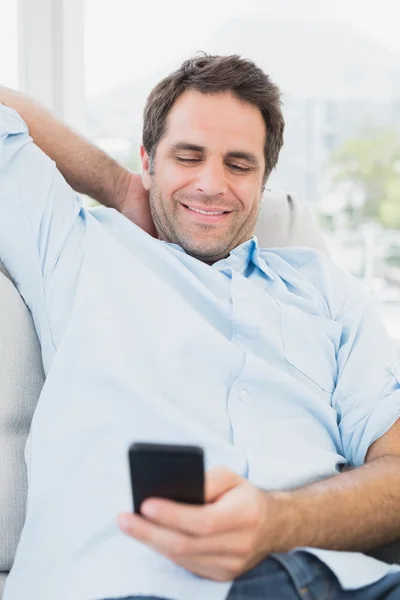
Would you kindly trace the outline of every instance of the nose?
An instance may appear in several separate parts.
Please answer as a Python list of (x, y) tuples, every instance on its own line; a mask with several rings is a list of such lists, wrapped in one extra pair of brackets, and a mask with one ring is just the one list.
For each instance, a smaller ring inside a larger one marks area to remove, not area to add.
[(204, 162), (200, 170), (199, 169), (196, 185), (196, 191), (210, 197), (225, 194), (227, 190), (227, 183), (226, 179), (225, 168), (223, 164), (216, 160), (209, 160)]

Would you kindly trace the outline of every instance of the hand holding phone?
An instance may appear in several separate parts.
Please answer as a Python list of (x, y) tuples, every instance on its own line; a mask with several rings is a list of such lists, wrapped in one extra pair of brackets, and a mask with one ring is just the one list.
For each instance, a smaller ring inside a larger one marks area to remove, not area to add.
[(140, 514), (140, 508), (143, 501), (148, 497), (163, 498), (190, 504), (204, 504), (204, 451), (198, 446), (177, 445), (144, 443), (133, 443), (129, 449), (129, 461), (134, 510), (135, 514)]

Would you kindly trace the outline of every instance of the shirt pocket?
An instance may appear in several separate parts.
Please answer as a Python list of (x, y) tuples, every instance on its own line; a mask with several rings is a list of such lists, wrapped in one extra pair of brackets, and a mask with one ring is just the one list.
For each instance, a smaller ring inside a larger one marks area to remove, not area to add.
[(337, 352), (339, 348), (342, 329), (340, 324), (324, 317), (305, 313), (294, 307), (281, 306), (281, 334), (286, 361), (296, 370), (323, 390), (331, 393), (335, 388), (337, 377)]

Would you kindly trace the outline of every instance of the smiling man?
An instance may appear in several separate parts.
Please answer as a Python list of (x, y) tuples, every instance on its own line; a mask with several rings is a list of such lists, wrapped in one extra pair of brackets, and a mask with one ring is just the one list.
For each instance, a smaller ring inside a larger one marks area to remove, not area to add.
[[(30, 99), (3, 88), (0, 94), (0, 169), (0, 255), (32, 314), (41, 344), (46, 380), (35, 415), (26, 451), (29, 480), (27, 515), (13, 568), (6, 585), (5, 600), (89, 600), (155, 598), (170, 600), (235, 600), (320, 598), (369, 600), (400, 598), (400, 570), (362, 553), (400, 537), (400, 371), (393, 348), (372, 303), (355, 280), (317, 252), (307, 248), (261, 249), (253, 236), (265, 183), (278, 159), (284, 128), (278, 89), (254, 63), (236, 56), (200, 56), (189, 60), (155, 87), (148, 98), (144, 115), (141, 180), (82, 139)], [(206, 505), (194, 507), (153, 498), (144, 503), (142, 516), (132, 515), (126, 450), (133, 441), (198, 444), (206, 454)], [(58, 170), (77, 191), (87, 193), (109, 207), (87, 211)]]

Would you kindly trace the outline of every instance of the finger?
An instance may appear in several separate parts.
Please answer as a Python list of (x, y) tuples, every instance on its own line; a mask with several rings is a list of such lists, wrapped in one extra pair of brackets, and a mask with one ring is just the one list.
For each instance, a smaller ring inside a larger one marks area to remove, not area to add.
[(204, 556), (197, 556), (195, 557), (186, 555), (181, 557), (177, 557), (174, 562), (178, 565), (198, 576), (211, 580), (222, 582), (227, 582), (235, 579), (243, 573), (247, 568), (247, 564), (240, 558), (229, 556), (214, 555)]
[(215, 560), (218, 556), (225, 557), (240, 557), (247, 553), (248, 541), (244, 535), (233, 532), (207, 537), (193, 537), (187, 536), (150, 522), (135, 514), (123, 514), (118, 517), (117, 522), (123, 532), (141, 542), (151, 547), (157, 551), (167, 556), (177, 558), (181, 555), (185, 557), (209, 557)]
[(239, 529), (245, 523), (247, 494), (242, 483), (239, 487), (233, 488), (215, 502), (200, 506), (196, 506), (159, 499), (148, 499), (141, 505), (141, 514), (154, 523), (174, 531), (193, 536), (210, 536)]
[(148, 499), (142, 504), (141, 511), (144, 517), (168, 529), (194, 537), (204, 537), (244, 530), (252, 529), (259, 519), (260, 505), (259, 490), (255, 490), (247, 481), (239, 478), (240, 483), (226, 492), (214, 502), (201, 506), (195, 506), (162, 499)]
[(142, 504), (141, 513), (145, 518), (156, 524), (176, 532), (195, 537), (204, 537), (219, 534), (237, 528), (237, 524), (241, 525), (241, 515), (225, 502), (221, 508), (217, 503), (206, 505), (201, 507), (155, 499), (149, 499)]
[(243, 541), (243, 536), (229, 534), (210, 538), (194, 538), (173, 532), (167, 529), (149, 522), (134, 514), (121, 515), (117, 520), (124, 533), (147, 545), (159, 553), (171, 559), (177, 564), (182, 565), (184, 561), (190, 561), (199, 567), (201, 562), (212, 565), (217, 561), (221, 563), (227, 560), (242, 560), (245, 556), (242, 549), (247, 545)]
[(141, 507), (141, 514), (154, 523), (171, 530), (193, 536), (205, 534), (205, 525), (209, 518), (209, 508), (207, 505), (197, 506), (160, 499), (149, 499), (144, 501)]
[(251, 545), (251, 538), (247, 532), (239, 531), (231, 531), (221, 534), (217, 534), (213, 536), (201, 537), (192, 538), (190, 542), (190, 548), (188, 549), (187, 556), (200, 558), (208, 556), (214, 560), (220, 557), (245, 558), (250, 555), (252, 550)]
[(136, 515), (126, 514), (119, 517), (117, 521), (123, 531), (128, 535), (138, 540), (175, 563), (197, 575), (219, 581), (229, 581), (243, 572), (246, 568), (249, 558), (243, 539), (238, 536), (218, 536), (208, 540), (201, 538), (195, 539), (166, 530), (145, 520)]
[(177, 554), (183, 554), (189, 552), (191, 540), (182, 534), (167, 529), (161, 526), (155, 524), (135, 514), (121, 514), (117, 519), (117, 523), (123, 532), (141, 542), (152, 548), (164, 556), (171, 557)]
[(243, 478), (236, 473), (224, 467), (215, 467), (206, 473), (205, 482), (205, 499), (207, 503), (214, 502), (222, 495), (243, 481)]

